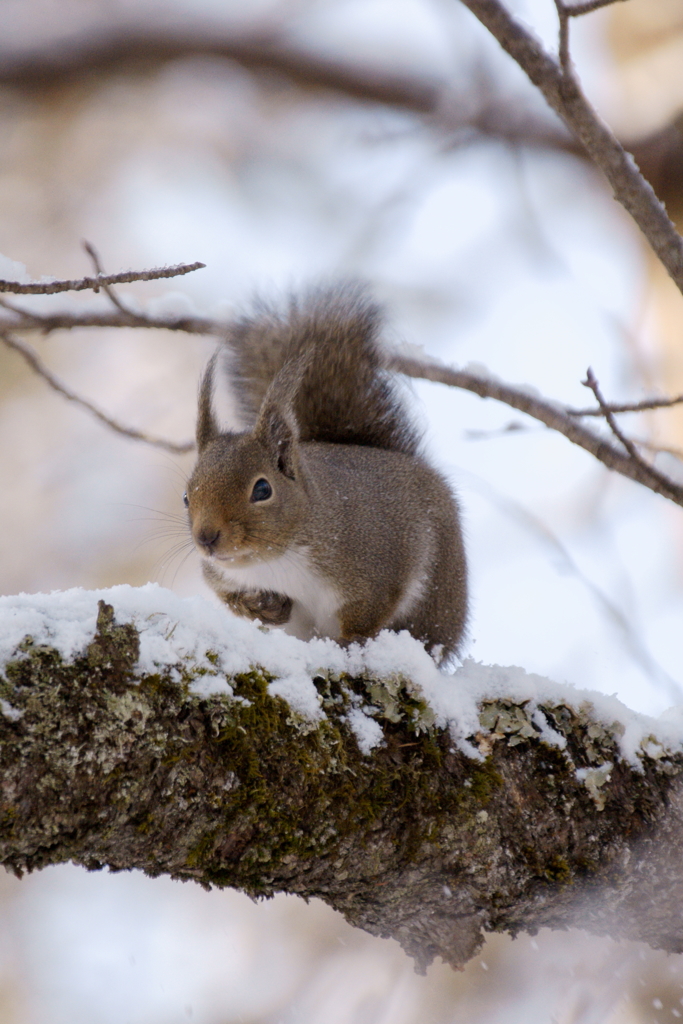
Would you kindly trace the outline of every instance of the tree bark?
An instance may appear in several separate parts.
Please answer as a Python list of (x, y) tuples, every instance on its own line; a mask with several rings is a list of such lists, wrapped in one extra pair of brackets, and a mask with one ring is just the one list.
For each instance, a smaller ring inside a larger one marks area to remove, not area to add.
[[(371, 934), (396, 938), (423, 970), (436, 955), (459, 968), (481, 947), (484, 931), (533, 932), (540, 927), (582, 926), (596, 932), (637, 939), (671, 951), (683, 951), (683, 828), (682, 757), (653, 739), (645, 744), (634, 767), (618, 754), (619, 727), (600, 724), (590, 705), (544, 703), (533, 715), (524, 702), (497, 699), (481, 704), (480, 730), (470, 738), (480, 757), (462, 752), (447, 729), (436, 727), (428, 704), (407, 680), (318, 676), (314, 681), (326, 716), (316, 723), (301, 717), (281, 698), (267, 693), (268, 675), (258, 668), (229, 679), (234, 694), (193, 695), (191, 666), (147, 675), (138, 670), (139, 633), (132, 624), (116, 625), (113, 608), (100, 600), (96, 634), (83, 653), (69, 662), (54, 649), (25, 639), (0, 676), (1, 863), (16, 874), (71, 860), (89, 869), (140, 870), (267, 897), (279, 891), (320, 898)], [(383, 730), (384, 742), (364, 755), (349, 724), (349, 710), (360, 698)]]

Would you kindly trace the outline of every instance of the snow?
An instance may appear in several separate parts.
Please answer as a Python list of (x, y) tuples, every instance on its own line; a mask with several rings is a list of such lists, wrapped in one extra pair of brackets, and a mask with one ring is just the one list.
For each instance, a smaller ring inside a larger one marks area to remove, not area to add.
[(25, 265), (0, 253), (0, 279), (22, 283), (27, 283), (30, 279)]
[(366, 714), (361, 707), (352, 707), (346, 717), (348, 723), (355, 735), (359, 748), (364, 755), (368, 755), (375, 747), (380, 745), (383, 739), (382, 729), (377, 722)]
[[(478, 718), (481, 701), (507, 700), (524, 705), (545, 741), (563, 749), (566, 741), (551, 728), (538, 704), (564, 704), (576, 709), (589, 703), (594, 717), (610, 731), (618, 723), (620, 753), (631, 764), (639, 766), (639, 751), (657, 758), (683, 745), (683, 709), (672, 709), (657, 719), (631, 711), (617, 698), (555, 682), (513, 666), (487, 666), (468, 659), (452, 673), (440, 671), (420, 643), (407, 633), (382, 632), (376, 639), (344, 649), (331, 640), (319, 638), (306, 643), (275, 629), (240, 619), (201, 597), (182, 598), (154, 583), (137, 588), (125, 585), (90, 592), (79, 588), (61, 592), (0, 597), (0, 671), (16, 654), (18, 645), (29, 634), (36, 644), (53, 646), (67, 660), (81, 654), (94, 637), (99, 598), (114, 606), (117, 624), (134, 623), (140, 634), (139, 675), (167, 669), (179, 681), (183, 662), (205, 670), (190, 686), (192, 692), (203, 697), (219, 693), (233, 697), (232, 687), (224, 678), (259, 666), (270, 676), (269, 693), (283, 698), (297, 715), (314, 723), (324, 717), (322, 700), (312, 680), (317, 675), (349, 675), (402, 681), (432, 708), (437, 726), (449, 729), (454, 743), (469, 756), (482, 758), (470, 739), (483, 730)], [(363, 754), (368, 754), (384, 740), (374, 707), (355, 695), (347, 719)], [(19, 712), (4, 700), (0, 712), (13, 720)]]
[(11, 704), (4, 700), (0, 699), (0, 711), (3, 716), (13, 721), (17, 721), (22, 717), (23, 713), (20, 709), (14, 708)]

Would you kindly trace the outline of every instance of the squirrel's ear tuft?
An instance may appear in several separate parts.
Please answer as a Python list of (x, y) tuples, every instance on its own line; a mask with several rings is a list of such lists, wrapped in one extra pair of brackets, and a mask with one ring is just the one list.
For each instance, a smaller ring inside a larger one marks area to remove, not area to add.
[(220, 429), (213, 412), (212, 402), (214, 375), (218, 352), (211, 359), (205, 371), (200, 384), (196, 433), (197, 448), (200, 454), (209, 442), (219, 436)]
[(299, 473), (298, 444), (298, 426), (291, 408), (266, 400), (261, 409), (257, 423), (252, 435), (270, 451), (279, 472), (290, 479), (295, 480)]

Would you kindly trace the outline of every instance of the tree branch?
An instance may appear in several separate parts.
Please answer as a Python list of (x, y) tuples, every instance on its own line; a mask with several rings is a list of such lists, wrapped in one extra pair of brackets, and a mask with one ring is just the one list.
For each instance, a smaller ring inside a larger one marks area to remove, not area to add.
[[(5, 649), (21, 614), (30, 614), (35, 640), (25, 639), (0, 672), (0, 786), (0, 862), (17, 874), (68, 860), (90, 868), (136, 869), (264, 896), (280, 891), (320, 898), (372, 934), (395, 937), (423, 969), (437, 954), (457, 968), (480, 948), (484, 932), (577, 926), (675, 951), (683, 949), (680, 903), (683, 896), (683, 756), (641, 721), (636, 742), (630, 716), (630, 759), (623, 754), (622, 726), (609, 717), (622, 706), (604, 697), (601, 714), (568, 687), (537, 681), (508, 669), (509, 698), (487, 697), (485, 681), (494, 670), (468, 663), (456, 678), (418, 684), (403, 674), (377, 675), (357, 656), (291, 641), (298, 666), (308, 660), (307, 686), (318, 695), (317, 720), (304, 716), (277, 693), (291, 667), (277, 638), (249, 625), (267, 668), (248, 667), (244, 640), (226, 615), (223, 641), (200, 636), (194, 651), (176, 637), (197, 625), (169, 613), (159, 588), (155, 616), (147, 598), (139, 600), (139, 614), (119, 613), (94, 595), (79, 594), (80, 611), (65, 609), (65, 595), (1, 599), (0, 633)], [(67, 656), (45, 640), (58, 621), (84, 639), (80, 649)], [(377, 730), (373, 749), (360, 750), (358, 720)], [(120, 603), (131, 587), (108, 592)], [(445, 718), (438, 705), (462, 709)], [(220, 665), (224, 659), (236, 667), (226, 676)], [(206, 604), (206, 621), (220, 613)], [(149, 663), (152, 649), (164, 663)]]
[(570, 70), (568, 56), (562, 67), (546, 52), (536, 38), (508, 11), (500, 0), (461, 0), (464, 4), (491, 33), (540, 90), (551, 107), (580, 141), (597, 167), (602, 170), (610, 184), (615, 198), (633, 218), (676, 285), (683, 293), (683, 240), (676, 230), (650, 185), (643, 177), (634, 161), (586, 100)]
[(138, 25), (108, 25), (96, 31), (22, 51), (0, 51), (0, 84), (41, 90), (73, 81), (80, 82), (89, 75), (99, 76), (133, 69), (148, 71), (163, 63), (196, 57), (224, 58), (254, 71), (276, 73), (305, 88), (321, 88), (343, 93), (355, 99), (396, 106), (421, 113), (432, 113), (436, 108), (440, 90), (436, 82), (407, 75), (393, 75), (323, 58), (292, 46), (281, 39), (261, 35), (232, 37), (220, 34), (215, 28), (203, 31), (194, 24), (175, 27), (161, 26)]
[(586, 2), (564, 4), (566, 12), (569, 17), (579, 17), (606, 7), (613, 5), (618, 2), (626, 2), (626, 0), (586, 0)]
[[(529, 415), (562, 434), (572, 442), (582, 447), (610, 469), (620, 473), (683, 506), (683, 487), (657, 471), (646, 470), (627, 453), (621, 451), (604, 438), (576, 422), (577, 418), (586, 415), (605, 415), (604, 410), (573, 410), (485, 375), (425, 362), (394, 353), (387, 360), (387, 366), (397, 372), (410, 376), (434, 381), (471, 391), (483, 398), (493, 398)], [(0, 339), (23, 355), (25, 359), (49, 384), (119, 432), (138, 440), (149, 440), (143, 433), (116, 423), (99, 410), (55, 379), (40, 361), (34, 351), (14, 337), (8, 342), (10, 334), (20, 330), (50, 332), (55, 330), (82, 327), (138, 327), (184, 331), (189, 333), (225, 335), (226, 324), (204, 317), (159, 318), (118, 308), (115, 312), (40, 314), (10, 306), (12, 318), (4, 323), (0, 320)], [(662, 407), (680, 402), (680, 398), (654, 399), (631, 406), (605, 406), (610, 412)], [(161, 439), (153, 439), (149, 442), (173, 452), (192, 451), (193, 442), (176, 443)]]
[[(203, 32), (193, 25), (171, 27), (134, 25), (125, 26), (107, 25), (95, 32), (29, 49), (0, 52), (0, 84), (45, 93), (45, 89), (128, 71), (147, 71), (167, 62), (203, 56), (233, 60), (253, 72), (273, 72), (306, 89), (325, 89), (357, 101), (383, 104), (426, 116), (448, 134), (465, 131), (475, 135), (498, 138), (509, 144), (556, 149), (586, 158), (585, 148), (552, 124), (507, 102), (505, 95), (484, 96), (474, 111), (449, 97), (447, 84), (413, 76), (397, 76), (372, 68), (364, 69), (347, 62), (332, 62), (311, 53), (292, 49), (284, 41), (259, 35), (249, 38), (218, 37), (215, 31)], [(683, 146), (676, 122), (646, 137), (625, 143), (662, 199), (679, 197), (683, 183)], [(588, 12), (586, 3), (566, 8), (569, 18)]]
[(155, 317), (132, 311), (73, 312), (69, 311), (51, 314), (41, 314), (34, 311), (23, 310), (0, 299), (0, 306), (10, 309), (15, 315), (13, 319), (4, 320), (0, 317), (0, 329), (16, 331), (39, 331), (45, 335), (54, 331), (96, 327), (132, 328), (136, 327), (177, 331), (193, 334), (214, 334), (225, 329), (225, 325), (215, 320), (199, 316), (185, 316)]
[[(118, 296), (111, 285), (104, 282), (106, 276), (98, 254), (95, 248), (87, 240), (82, 243), (86, 252), (91, 259), (96, 273), (101, 283), (101, 287), (115, 308), (125, 315), (131, 315), (131, 311), (122, 301)], [(200, 264), (202, 268), (206, 265)]]
[(110, 275), (98, 274), (95, 278), (85, 277), (80, 279), (42, 282), (22, 283), (14, 281), (0, 280), (0, 292), (18, 294), (46, 295), (69, 291), (91, 290), (97, 292), (101, 289), (106, 290), (110, 285), (171, 278), (184, 275), (207, 266), (199, 261), (188, 265), (183, 264), (175, 266), (142, 271), (128, 271)]
[(19, 353), (32, 370), (46, 382), (48, 386), (68, 400), (79, 406), (115, 432), (135, 440), (141, 441), (174, 454), (184, 454), (194, 449), (194, 442), (175, 443), (164, 439), (157, 438), (132, 428), (125, 426), (105, 413), (91, 402), (79, 395), (62, 382), (47, 368), (33, 348), (19, 339), (15, 338), (7, 331), (0, 331), (0, 341), (9, 348)]
[(567, 406), (566, 411), (569, 415), (577, 417), (605, 417), (607, 412), (614, 413), (638, 412), (666, 408), (670, 408), (683, 403), (683, 394), (670, 398), (658, 398), (646, 399), (639, 402), (622, 404), (612, 403), (605, 403), (597, 408), (575, 409)]
[(619, 426), (612, 412), (609, 408), (602, 394), (597, 379), (589, 366), (586, 379), (581, 383), (592, 391), (609, 426), (613, 433), (621, 443), (628, 453), (633, 463), (637, 466), (654, 481), (667, 486), (672, 482), (642, 458), (635, 445), (624, 433)]
[(468, 390), (484, 398), (493, 398), (533, 417), (587, 451), (609, 468), (645, 486), (683, 507), (683, 487), (667, 477), (647, 467), (647, 471), (627, 452), (623, 452), (604, 438), (578, 423), (574, 412), (520, 388), (516, 388), (492, 378), (465, 370), (460, 370), (436, 364), (425, 363), (405, 356), (392, 355), (389, 361), (391, 368), (412, 377), (429, 380)]

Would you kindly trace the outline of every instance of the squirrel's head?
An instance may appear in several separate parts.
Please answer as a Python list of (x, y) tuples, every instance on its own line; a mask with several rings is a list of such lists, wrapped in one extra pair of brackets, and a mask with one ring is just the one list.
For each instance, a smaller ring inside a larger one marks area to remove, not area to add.
[(295, 535), (304, 515), (306, 493), (300, 465), (297, 423), (288, 403), (277, 400), (274, 393), (267, 394), (254, 429), (245, 433), (221, 433), (212, 408), (213, 374), (216, 360), (214, 356), (206, 370), (200, 389), (197, 435), (198, 459), (184, 494), (193, 540), (202, 555), (225, 565), (244, 566), (256, 561), (268, 560), (285, 551)]

